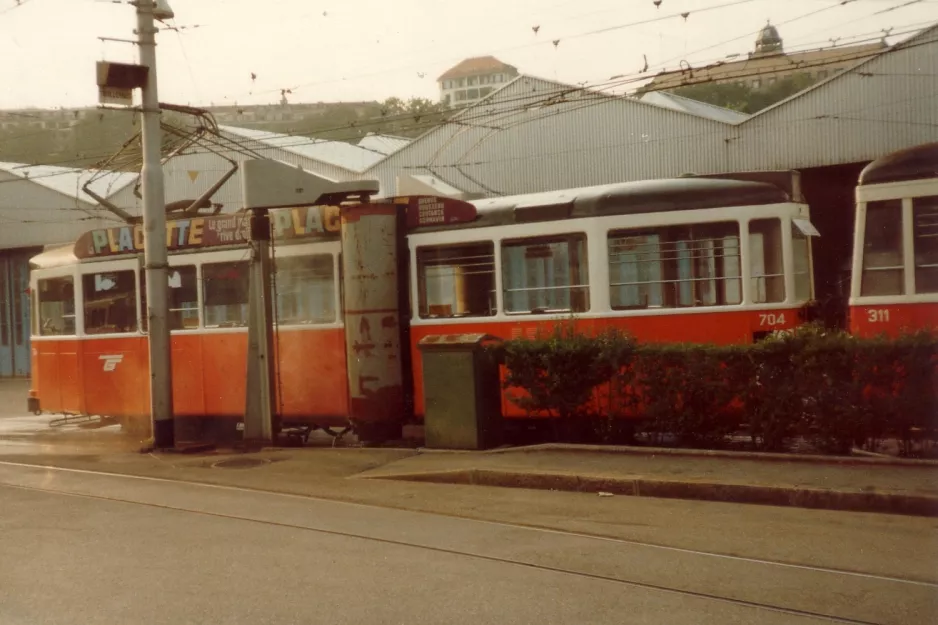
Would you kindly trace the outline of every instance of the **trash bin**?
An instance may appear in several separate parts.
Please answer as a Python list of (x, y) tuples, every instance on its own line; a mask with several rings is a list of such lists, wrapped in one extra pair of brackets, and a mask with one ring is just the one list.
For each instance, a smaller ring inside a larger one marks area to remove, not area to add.
[(433, 448), (475, 450), (493, 447), (500, 443), (501, 429), (501, 392), (497, 357), (484, 347), (489, 343), (501, 339), (485, 334), (456, 334), (452, 335), (429, 335), (418, 342), (422, 355), (423, 389), (425, 412), (424, 429), (426, 447)]

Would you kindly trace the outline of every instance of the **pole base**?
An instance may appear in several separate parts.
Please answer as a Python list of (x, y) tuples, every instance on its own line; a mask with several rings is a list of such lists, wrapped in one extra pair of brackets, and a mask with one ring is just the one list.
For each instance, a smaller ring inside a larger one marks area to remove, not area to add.
[(157, 449), (170, 449), (174, 447), (175, 443), (174, 420), (159, 420), (153, 422), (153, 447)]

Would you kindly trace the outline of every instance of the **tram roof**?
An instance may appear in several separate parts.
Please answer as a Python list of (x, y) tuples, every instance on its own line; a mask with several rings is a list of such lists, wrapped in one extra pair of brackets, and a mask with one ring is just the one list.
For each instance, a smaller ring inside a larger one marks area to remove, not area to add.
[(938, 142), (919, 145), (883, 156), (875, 160), (865, 167), (860, 175), (859, 182), (860, 186), (918, 180), (938, 177)]
[(71, 265), (75, 264), (78, 260), (74, 253), (74, 246), (71, 244), (67, 244), (48, 249), (31, 258), (29, 266), (33, 269), (47, 269)]
[(767, 183), (729, 179), (688, 177), (684, 178), (638, 181), (522, 195), (500, 197), (473, 201), (479, 217), (472, 222), (459, 224), (455, 227), (479, 227), (574, 218), (616, 215), (630, 215), (784, 203), (790, 201), (789, 195), (778, 187)]

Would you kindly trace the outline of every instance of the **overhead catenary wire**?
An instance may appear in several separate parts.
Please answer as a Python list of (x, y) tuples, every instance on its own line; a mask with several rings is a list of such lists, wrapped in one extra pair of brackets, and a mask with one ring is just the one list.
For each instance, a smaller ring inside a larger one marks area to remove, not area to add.
[[(580, 102), (593, 98), (599, 102), (624, 96), (606, 93), (601, 90), (633, 83), (644, 78), (626, 77), (594, 87), (561, 87), (555, 90), (539, 92), (536, 98), (526, 95), (505, 99), (493, 104), (492, 108), (473, 113), (467, 117), (460, 114), (473, 108), (484, 108), (484, 104), (478, 104), (456, 111), (445, 122), (473, 127), (473, 122), (478, 120), (497, 121), (498, 116), (502, 117), (534, 108), (569, 102), (563, 98), (576, 93)], [(745, 71), (717, 79), (709, 78), (702, 80), (691, 79), (646, 91), (671, 90), (681, 87), (714, 83), (730, 78), (734, 79), (751, 78), (777, 73), (778, 68)], [(877, 50), (862, 54), (851, 52), (810, 63), (795, 66), (803, 70), (816, 69), (841, 63), (846, 59), (859, 63), (879, 55), (885, 51)], [(323, 139), (307, 137), (312, 133), (289, 135), (297, 139), (292, 142), (282, 141), (275, 145), (265, 144), (265, 149), (277, 148), (286, 149), (321, 143)], [(316, 134), (346, 130), (356, 131), (366, 127), (385, 123), (389, 118), (373, 118), (371, 122), (364, 121), (316, 130)], [(433, 129), (444, 121), (433, 121), (408, 126), (403, 130)], [(252, 138), (239, 140), (242, 145), (264, 143)], [(411, 113), (397, 117), (404, 119), (412, 118)], [(496, 125), (488, 124), (493, 131), (501, 129)], [(918, 45), (930, 45), (937, 42), (928, 41)], [(708, 67), (701, 67), (693, 71), (704, 71)]]
[[(591, 97), (603, 100), (622, 97), (596, 91), (592, 91), (590, 87), (563, 86), (548, 92), (540, 92), (536, 99), (526, 94), (498, 102), (498, 113), (502, 116), (554, 103), (564, 102), (561, 96), (578, 93), (581, 100)], [(390, 120), (403, 120), (413, 118), (413, 113), (396, 116), (373, 117), (371, 122), (365, 121), (317, 130), (316, 134), (344, 130), (357, 131), (368, 126), (384, 124)], [(467, 117), (461, 114), (472, 108), (484, 108), (484, 105), (476, 104), (453, 112), (448, 122), (471, 126), (476, 119), (491, 119), (493, 110), (483, 110)], [(322, 139), (306, 139), (306, 135), (294, 135), (303, 139), (294, 144), (283, 144), (276, 146), (266, 145), (254, 139), (245, 139), (238, 141), (229, 141), (229, 145), (247, 149), (247, 144), (261, 144), (263, 150), (294, 147), (322, 142)], [(632, 76), (614, 81), (606, 81), (600, 88), (625, 85), (646, 78), (637, 74)], [(877, 50), (863, 55), (852, 53), (845, 54), (858, 63), (888, 51)], [(440, 125), (441, 121), (434, 121), (423, 124), (415, 124), (397, 131), (430, 128)], [(903, 48), (916, 47), (922, 45), (933, 45), (936, 41), (929, 40), (911, 44), (903, 42), (897, 45)], [(841, 62), (843, 58), (835, 57), (811, 65), (812, 68)], [(678, 85), (668, 85), (667, 90), (691, 84), (703, 84), (716, 81), (709, 79), (704, 81), (688, 82)], [(749, 76), (756, 76), (762, 73), (774, 73), (777, 69), (753, 71)], [(73, 158), (46, 164), (52, 165), (64, 162), (75, 162)], [(514, 108), (504, 106), (515, 101), (521, 103)], [(706, 70), (706, 67), (700, 67), (696, 71)], [(81, 161), (91, 160), (91, 156)], [(47, 174), (54, 177), (58, 173)]]
[[(380, 125), (386, 122), (392, 122), (414, 118), (412, 113), (404, 113), (399, 115), (375, 117), (368, 120), (363, 120), (356, 122), (352, 125), (345, 124), (331, 128), (325, 129), (318, 129), (314, 132), (318, 134), (328, 132), (343, 130), (349, 127), (360, 128), (364, 128), (373, 125)], [(28, 133), (11, 137), (4, 137), (3, 139), (8, 141), (28, 137), (32, 137), (40, 134), (44, 132), (53, 132), (51, 131), (40, 131), (33, 133)], [(609, 88), (604, 86), (602, 81), (591, 85), (587, 84), (583, 88), (588, 89)], [(629, 75), (620, 75), (615, 77), (623, 80), (623, 85), (633, 81), (628, 81)], [(455, 115), (466, 108), (471, 108), (472, 105), (461, 108), (456, 108), (451, 110), (451, 114)], [(906, 30), (895, 34), (892, 36), (899, 36), (918, 31), (912, 30)], [(710, 65), (725, 60), (726, 56), (710, 61)], [(47, 164), (55, 164), (71, 162), (71, 160), (55, 161)], [(80, 159), (80, 162), (94, 160), (94, 155), (86, 158)], [(298, 133), (293, 136), (301, 136), (310, 135), (314, 133)], [(805, 14), (787, 21), (790, 22), (810, 14)], [(704, 66), (700, 66), (694, 71), (700, 71), (707, 68)], [(571, 86), (557, 91), (563, 91), (576, 88)], [(854, 45), (867, 41), (868, 39), (855, 42)], [(642, 73), (637, 73), (630, 76), (638, 77)], [(813, 51), (813, 48), (803, 50), (803, 52)], [(901, 28), (907, 28), (913, 25), (905, 25)], [(875, 31), (876, 35), (880, 35), (881, 31)], [(881, 36), (876, 36), (876, 40), (881, 39)], [(915, 24), (914, 26), (922, 25), (921, 23)], [(426, 115), (435, 115), (435, 113), (430, 113)], [(854, 39), (860, 35), (854, 35)], [(742, 39), (744, 36), (735, 39)], [(825, 42), (814, 42), (817, 43), (827, 43)], [(793, 50), (794, 53), (800, 50)], [(930, 24), (934, 22), (926, 22)]]

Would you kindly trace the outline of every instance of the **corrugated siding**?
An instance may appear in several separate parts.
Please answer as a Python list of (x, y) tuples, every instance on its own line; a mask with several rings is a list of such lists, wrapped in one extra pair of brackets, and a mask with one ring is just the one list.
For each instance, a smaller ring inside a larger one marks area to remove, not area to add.
[[(439, 127), (362, 175), (379, 179), (383, 194), (394, 194), (397, 173), (430, 173), (465, 191), (490, 195), (514, 194), (658, 177), (665, 168), (672, 176), (690, 171), (701, 172), (725, 162), (724, 137), (733, 128), (715, 121), (628, 99), (588, 95), (543, 106), (545, 99), (570, 86), (524, 77), (499, 92), (495, 101), (483, 103), (457, 117), (456, 122)], [(696, 149), (705, 134), (717, 139), (709, 150)]]
[(81, 233), (113, 222), (108, 213), (93, 209), (89, 204), (67, 196), (32, 181), (23, 180), (6, 172), (0, 172), (0, 249), (6, 249), (73, 242)]
[(888, 53), (867, 62), (739, 124), (729, 124), (623, 98), (593, 98), (591, 102), (573, 100), (535, 109), (532, 105), (568, 86), (523, 76), (478, 105), (467, 110), (364, 173), (362, 178), (378, 178), (383, 194), (394, 194), (397, 173), (431, 174), (464, 191), (489, 195), (515, 194), (694, 173), (703, 174), (747, 170), (798, 169), (871, 160), (887, 152), (938, 139), (938, 43), (936, 26)]
[(908, 46), (872, 59), (788, 101), (764, 111), (739, 125), (739, 138), (731, 142), (731, 164), (733, 169), (801, 168), (867, 161), (886, 153), (938, 139), (938, 78), (938, 29), (933, 29), (908, 42)]

